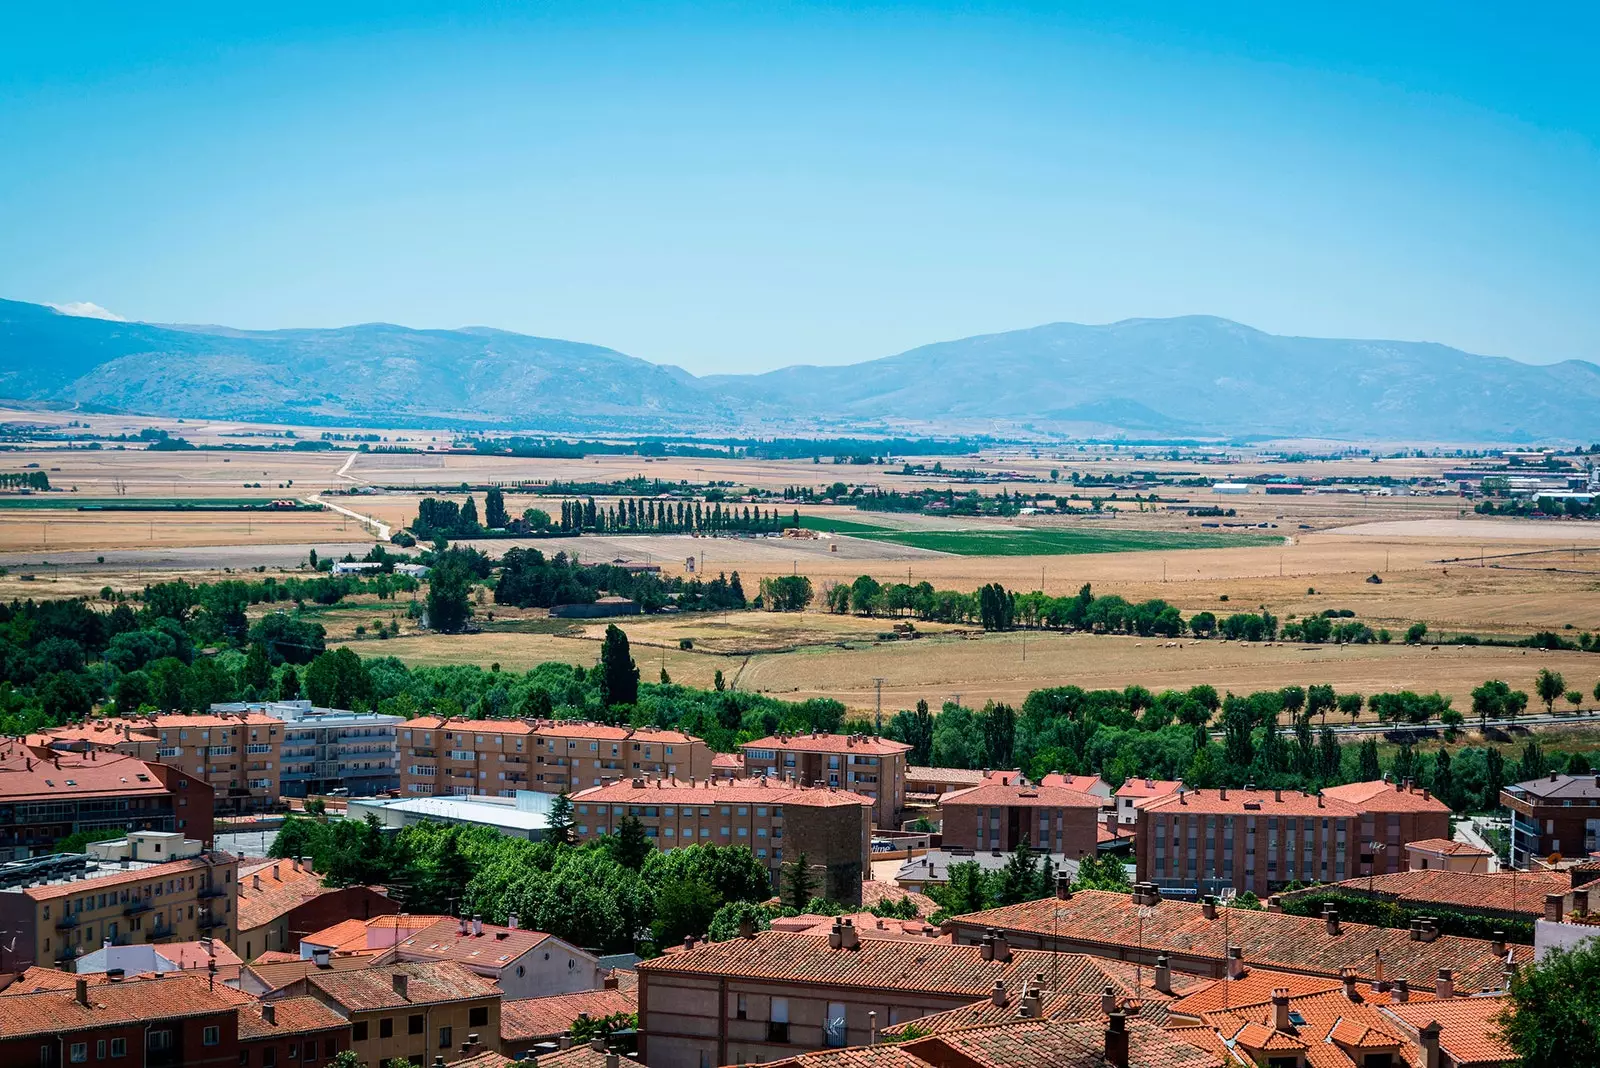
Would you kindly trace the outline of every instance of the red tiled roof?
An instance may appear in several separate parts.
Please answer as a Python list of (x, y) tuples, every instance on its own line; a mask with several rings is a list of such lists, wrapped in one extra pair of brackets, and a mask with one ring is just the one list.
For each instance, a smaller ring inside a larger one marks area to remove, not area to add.
[(1115, 791), (1115, 796), (1120, 797), (1147, 798), (1162, 797), (1176, 792), (1183, 785), (1177, 781), (1160, 780), (1141, 778), (1129, 778)]
[(1288, 997), (1289, 1031), (1276, 1030), (1276, 1009), (1270, 998), (1224, 1011), (1206, 1013), (1205, 1021), (1223, 1037), (1250, 1051), (1298, 1051), (1312, 1068), (1363, 1068), (1368, 1052), (1396, 1051), (1401, 1065), (1418, 1065), (1421, 1051), (1410, 1045), (1402, 1030), (1377, 1007), (1349, 1000), (1340, 992), (1322, 992)]
[(503, 967), (532, 950), (551, 936), (541, 931), (484, 924), (478, 929), (482, 932), (476, 935), (469, 920), (466, 934), (460, 933), (461, 921), (447, 917), (397, 943), (396, 950), (402, 960), (451, 960), (471, 966), (497, 969)]
[[(241, 931), (249, 931), (266, 924), (308, 901), (337, 889), (325, 886), (322, 877), (307, 865), (298, 865), (290, 859), (256, 861), (240, 867), (238, 878), (237, 927)], [(255, 884), (257, 875), (260, 880), (259, 890)]]
[(268, 1023), (261, 1009), (255, 1006), (242, 1006), (238, 1013), (238, 1034), (242, 1041), (263, 1040), (327, 1030), (349, 1029), (349, 1022), (338, 1013), (314, 997), (298, 996), (271, 1001), (276, 1022)]
[(1321, 798), (1295, 790), (1235, 789), (1208, 789), (1182, 790), (1146, 801), (1141, 807), (1145, 812), (1156, 813), (1174, 812), (1181, 814), (1243, 814), (1257, 812), (1267, 816), (1308, 816), (1353, 818), (1360, 814), (1360, 809), (1346, 801), (1325, 796)]
[[(990, 927), (1026, 933), (1047, 940), (1055, 937), (1081, 945), (1103, 945), (1117, 952), (1141, 939), (1147, 949), (1158, 948), (1174, 956), (1218, 962), (1226, 959), (1228, 942), (1240, 946), (1246, 963), (1338, 978), (1343, 968), (1351, 968), (1361, 979), (1374, 979), (1380, 953), (1386, 979), (1406, 978), (1415, 988), (1432, 988), (1439, 968), (1451, 968), (1461, 990), (1494, 989), (1503, 981), (1502, 960), (1489, 941), (1440, 934), (1433, 942), (1413, 941), (1406, 930), (1345, 923), (1339, 936), (1328, 936), (1323, 919), (1241, 909), (1218, 909), (1216, 919), (1206, 919), (1199, 904), (1164, 899), (1155, 907), (1136, 907), (1129, 894), (1078, 890), (1068, 902), (1048, 898), (956, 917), (950, 921), (972, 933)], [(1519, 963), (1532, 959), (1531, 946), (1508, 947)]]
[(373, 958), (365, 954), (331, 957), (327, 965), (319, 966), (311, 959), (296, 958), (285, 961), (264, 959), (279, 956), (275, 954), (264, 954), (254, 962), (246, 966), (242, 974), (249, 976), (268, 991), (282, 990), (303, 978), (313, 975), (372, 968)]
[(1494, 851), (1469, 843), (1436, 838), (1407, 842), (1406, 849), (1418, 849), (1449, 856), (1492, 856)]
[(1472, 997), (1431, 1004), (1408, 1004), (1389, 1006), (1384, 1012), (1409, 1031), (1412, 1037), (1431, 1022), (1440, 1024), (1440, 1046), (1460, 1068), (1476, 1065), (1496, 1065), (1513, 1062), (1514, 1056), (1501, 1034), (1498, 1018), (1507, 1007), (1505, 999), (1497, 997)]
[(194, 714), (178, 713), (163, 713), (130, 721), (136, 729), (185, 729), (194, 728), (205, 729), (217, 727), (264, 726), (283, 727), (283, 722), (265, 714), (252, 712), (229, 714), (207, 713)]
[(1426, 790), (1416, 787), (1407, 787), (1402, 783), (1391, 783), (1379, 780), (1328, 787), (1324, 789), (1323, 794), (1352, 804), (1365, 811), (1384, 812), (1430, 812), (1448, 815), (1450, 808)]
[(207, 969), (213, 959), (219, 968), (232, 967), (236, 968), (243, 963), (236, 953), (220, 940), (214, 940), (209, 943), (194, 941), (158, 944), (153, 947), (156, 954), (178, 965), (179, 969)]
[(1109, 786), (1098, 775), (1066, 775), (1059, 773), (1048, 773), (1040, 781), (1040, 785), (1050, 787), (1059, 787), (1084, 793), (1093, 793), (1095, 788), (1102, 788), (1109, 794)]
[[(929, 1068), (933, 1065), (968, 1065), (977, 1068), (1105, 1068), (1105, 1025), (1099, 1020), (1074, 1021), (1015, 1019), (1003, 1023), (945, 1032), (905, 1042), (810, 1053), (769, 1064), (786, 1068)], [(1127, 1020), (1129, 1068), (1213, 1068), (1217, 1064), (1214, 1051), (1193, 1044), (1137, 1017)]]
[[(321, 971), (307, 976), (307, 983), (347, 1013), (487, 998), (499, 999), (501, 991), (497, 984), (452, 961), (398, 964), (345, 971)], [(394, 977), (399, 974), (407, 975), (407, 993), (403, 996), (395, 990)]]
[(578, 802), (641, 804), (691, 804), (760, 803), (804, 806), (873, 805), (871, 800), (858, 794), (821, 787), (803, 787), (786, 785), (765, 775), (751, 779), (722, 783), (702, 781), (693, 784), (673, 779), (646, 780), (643, 787), (633, 787), (631, 779), (584, 790), (571, 796)]
[(1104, 802), (1099, 797), (1066, 788), (1038, 785), (1005, 785), (993, 782), (987, 782), (976, 787), (947, 793), (940, 798), (940, 806), (996, 806), (1100, 809)]
[(334, 952), (365, 951), (367, 947), (368, 924), (364, 919), (347, 919), (301, 938), (301, 943), (328, 948)]
[(838, 917), (815, 914), (803, 914), (791, 917), (776, 918), (771, 921), (771, 929), (794, 933), (821, 935), (827, 936), (836, 919), (842, 918), (852, 922), (861, 938), (883, 938), (916, 942), (951, 941), (939, 928), (920, 918), (915, 920), (887, 919), (877, 916), (869, 911), (842, 914)]
[(252, 999), (238, 991), (219, 984), (213, 987), (205, 978), (179, 971), (160, 978), (91, 985), (87, 1007), (76, 1000), (75, 989), (49, 990), (0, 998), (0, 1039), (133, 1024), (148, 1021), (224, 1013)]
[[(58, 969), (33, 965), (17, 974), (10, 984), (0, 990), (0, 996), (8, 996), (52, 990), (73, 990), (78, 976)], [(109, 982), (106, 973), (92, 973), (82, 976), (93, 985)]]
[(907, 782), (934, 783), (965, 787), (976, 786), (986, 779), (982, 770), (919, 766), (908, 766), (905, 777)]
[(878, 736), (823, 733), (797, 735), (769, 736), (739, 745), (741, 749), (770, 749), (783, 751), (875, 755), (890, 755), (908, 752), (912, 746)]
[(527, 735), (534, 733), (534, 728), (528, 722), (517, 719), (472, 720), (464, 719), (447, 719), (434, 716), (419, 716), (399, 725), (401, 729), (436, 730), (460, 731), (469, 733)]
[(584, 1013), (597, 1020), (617, 1013), (637, 1013), (637, 992), (617, 989), (600, 989), (536, 998), (502, 1001), (499, 1033), (503, 1042), (527, 1043), (555, 1037), (567, 1033), (576, 1019)]
[(141, 868), (120, 869), (107, 874), (76, 881), (23, 888), (21, 892), (36, 901), (52, 900), (134, 883), (151, 882), (171, 878), (184, 873), (208, 869), (216, 865), (230, 863), (235, 859), (230, 855), (216, 850), (197, 857), (157, 864)]
[(1550, 871), (1475, 873), (1429, 869), (1389, 873), (1318, 886), (1319, 892), (1334, 888), (1362, 896), (1370, 890), (1375, 894), (1408, 902), (1543, 915), (1546, 894), (1570, 892), (1570, 878), (1563, 872)]
[(737, 770), (743, 770), (744, 762), (741, 755), (728, 753), (715, 753), (712, 758), (711, 764), (713, 768), (719, 768)]
[(8, 803), (47, 799), (54, 801), (103, 797), (140, 797), (166, 794), (167, 789), (144, 761), (131, 756), (100, 750), (84, 752), (55, 750), (48, 759), (22, 745), (11, 743), (0, 749), (0, 794)]

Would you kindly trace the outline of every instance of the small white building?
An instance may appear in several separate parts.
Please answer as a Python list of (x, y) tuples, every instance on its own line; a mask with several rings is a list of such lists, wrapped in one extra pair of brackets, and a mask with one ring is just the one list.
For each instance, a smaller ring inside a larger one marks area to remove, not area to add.
[(1246, 483), (1223, 482), (1213, 484), (1211, 488), (1214, 494), (1235, 495), (1248, 495), (1251, 487)]
[(399, 942), (394, 949), (395, 959), (404, 962), (429, 962), (452, 961), (499, 983), (507, 1001), (597, 989), (604, 983), (598, 958), (546, 932), (520, 928), (513, 914), (505, 926), (483, 924), (479, 918), (445, 919)]

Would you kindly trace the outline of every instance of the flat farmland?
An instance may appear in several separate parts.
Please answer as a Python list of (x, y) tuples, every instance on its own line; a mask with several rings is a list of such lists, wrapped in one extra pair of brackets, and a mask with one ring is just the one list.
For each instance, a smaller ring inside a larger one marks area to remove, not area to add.
[(241, 561), (253, 544), (293, 544), (371, 540), (360, 523), (335, 512), (244, 513), (235, 511), (135, 512), (88, 512), (24, 509), (0, 509), (0, 555), (26, 554), (43, 559), (66, 552), (100, 552), (117, 549), (227, 546), (239, 548)]

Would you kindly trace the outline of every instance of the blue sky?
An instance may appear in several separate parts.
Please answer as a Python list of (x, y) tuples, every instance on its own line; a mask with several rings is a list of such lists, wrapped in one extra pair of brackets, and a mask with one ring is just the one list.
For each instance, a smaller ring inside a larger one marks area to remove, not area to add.
[(1600, 358), (1600, 97), (1593, 75), (1599, 17), (1586, 5), (1540, 7), (1538, 22), (1490, 4), (1152, 4), (709, 5), (569, 3), (306, 5), (31, 5), (9, 9), (0, 43), (0, 297), (47, 302), (91, 301), (131, 318), (268, 328), (388, 320), (425, 328), (480, 324), (598, 343), (704, 374), (867, 359), (936, 340), (1046, 323), (1206, 312), (1282, 333), (1422, 339), (1538, 362)]

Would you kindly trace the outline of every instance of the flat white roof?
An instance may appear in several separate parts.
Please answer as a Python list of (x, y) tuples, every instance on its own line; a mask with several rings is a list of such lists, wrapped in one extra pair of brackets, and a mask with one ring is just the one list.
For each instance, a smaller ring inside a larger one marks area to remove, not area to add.
[(543, 813), (520, 808), (509, 798), (419, 797), (394, 800), (378, 799), (352, 799), (350, 808), (380, 807), (387, 811), (526, 831), (548, 829), (548, 820)]

